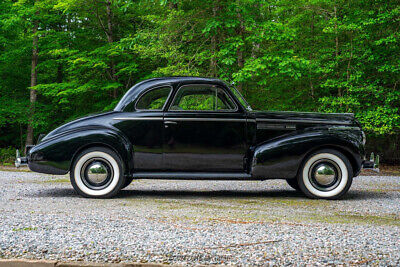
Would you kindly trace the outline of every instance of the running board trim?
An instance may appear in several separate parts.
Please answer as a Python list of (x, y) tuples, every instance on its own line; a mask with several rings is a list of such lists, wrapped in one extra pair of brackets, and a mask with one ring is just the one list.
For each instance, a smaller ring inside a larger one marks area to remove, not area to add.
[(250, 179), (253, 177), (249, 174), (245, 173), (213, 173), (191, 172), (137, 172), (132, 174), (132, 177), (138, 179), (192, 179), (205, 180), (209, 179), (216, 180), (231, 180)]

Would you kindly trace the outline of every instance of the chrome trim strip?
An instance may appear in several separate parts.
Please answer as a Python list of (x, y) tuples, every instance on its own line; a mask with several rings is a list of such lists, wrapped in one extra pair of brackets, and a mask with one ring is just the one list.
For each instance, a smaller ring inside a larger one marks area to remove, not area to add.
[(245, 119), (239, 119), (221, 118), (172, 118), (166, 117), (165, 120), (174, 121), (220, 121), (237, 122), (244, 122), (247, 120)]
[(163, 120), (163, 117), (115, 117), (117, 118), (112, 118), (115, 120)]
[(359, 127), (353, 126), (355, 127), (347, 126), (332, 126), (334, 127), (329, 127), (329, 130), (361, 130), (361, 128)]
[[(246, 121), (245, 117), (244, 119), (240, 119), (220, 118), (172, 118), (166, 117), (165, 120), (168, 121), (219, 121), (238, 122), (244, 122)], [(115, 118), (112, 119), (116, 120), (161, 120), (164, 118), (160, 117), (119, 117)]]
[(332, 121), (326, 120), (328, 121), (322, 120), (300, 120), (282, 119), (265, 119), (259, 118), (261, 119), (256, 119), (257, 122), (271, 122), (290, 123), (311, 123), (315, 124), (319, 123), (326, 124), (347, 125), (351, 125), (351, 122), (346, 122)]
[(257, 129), (267, 129), (284, 130), (296, 130), (296, 126), (295, 125), (279, 124), (274, 124), (261, 123), (257, 124)]

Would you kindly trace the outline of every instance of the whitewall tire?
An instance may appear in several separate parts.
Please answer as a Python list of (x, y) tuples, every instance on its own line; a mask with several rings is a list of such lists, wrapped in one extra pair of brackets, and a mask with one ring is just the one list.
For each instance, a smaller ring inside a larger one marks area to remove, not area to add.
[(85, 197), (100, 198), (106, 198), (114, 196), (120, 191), (125, 183), (124, 175), (123, 164), (119, 156), (115, 152), (110, 149), (102, 147), (93, 147), (81, 152), (76, 158), (70, 172), (70, 180), (76, 192)]
[(349, 189), (352, 183), (353, 173), (351, 164), (345, 155), (335, 150), (331, 149), (325, 149), (316, 152), (307, 157), (303, 164), (301, 169), (300, 169), (297, 181), (302, 192), (310, 198), (333, 199), (337, 199), (343, 196)]

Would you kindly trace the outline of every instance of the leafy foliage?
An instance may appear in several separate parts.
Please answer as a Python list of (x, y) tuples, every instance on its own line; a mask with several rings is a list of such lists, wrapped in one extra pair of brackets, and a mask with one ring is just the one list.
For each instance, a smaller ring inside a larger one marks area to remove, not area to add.
[[(0, 146), (22, 146), (28, 117), (30, 88), (38, 91), (34, 120), (35, 135), (48, 131), (62, 123), (89, 113), (112, 109), (125, 92), (135, 83), (150, 77), (181, 75), (218, 77), (234, 83), (255, 109), (336, 112), (354, 112), (369, 135), (377, 138), (399, 135), (400, 125), (400, 35), (400, 6), (397, 0), (354, 0), (350, 1), (300, 0), (182, 0), (148, 0), (132, 1), (110, 0), (2, 0), (0, 7)], [(38, 85), (33, 88), (29, 87), (33, 35), (31, 29), (36, 20), (39, 24), (37, 35), (39, 39)], [(398, 143), (389, 149), (398, 151)], [(390, 137), (388, 142), (399, 139)]]

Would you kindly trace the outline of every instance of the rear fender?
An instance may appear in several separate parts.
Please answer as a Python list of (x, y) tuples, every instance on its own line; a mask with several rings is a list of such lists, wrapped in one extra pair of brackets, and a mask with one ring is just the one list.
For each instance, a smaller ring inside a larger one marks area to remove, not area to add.
[(84, 127), (63, 133), (38, 144), (29, 151), (28, 158), (28, 164), (31, 170), (44, 173), (57, 174), (67, 174), (71, 168), (74, 159), (77, 155), (79, 153), (86, 148), (96, 146), (106, 146), (113, 150), (120, 156), (126, 167), (125, 170), (125, 174), (128, 174), (133, 168), (133, 147), (129, 141), (122, 132), (111, 128), (101, 127)]
[(315, 129), (301, 132), (297, 131), (290, 134), (264, 143), (254, 148), (254, 154), (251, 163), (251, 173), (253, 178), (292, 178), (296, 177), (299, 169), (305, 157), (314, 151), (324, 148), (332, 148), (343, 152), (356, 165), (355, 172), (361, 167), (364, 151), (363, 145), (357, 132), (331, 129), (326, 128), (324, 129)]

